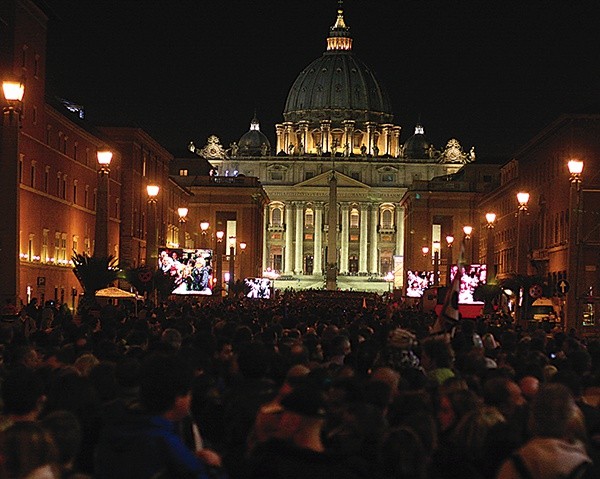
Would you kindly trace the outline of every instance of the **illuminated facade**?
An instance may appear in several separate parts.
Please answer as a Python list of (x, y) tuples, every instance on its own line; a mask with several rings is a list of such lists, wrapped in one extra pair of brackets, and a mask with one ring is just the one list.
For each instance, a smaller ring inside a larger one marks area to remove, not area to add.
[[(387, 93), (370, 68), (353, 54), (351, 34), (344, 21), (343, 13), (340, 9), (328, 36), (326, 51), (300, 73), (290, 89), (283, 112), (284, 122), (276, 126), (276, 143), (273, 151), (256, 118), (252, 120), (250, 130), (221, 157), (209, 160), (221, 175), (243, 174), (260, 178), (270, 200), (264, 211), (265, 218), (262, 269), (278, 271), (283, 277), (303, 281), (302, 286), (321, 287), (327, 257), (329, 181), (332, 170), (336, 171), (339, 220), (338, 253), (339, 285), (343, 288), (365, 287), (343, 283), (354, 278), (381, 279), (387, 272), (395, 272), (398, 286), (404, 273), (405, 241), (405, 211), (399, 201), (414, 182), (454, 173), (475, 159), (475, 151), (464, 152), (457, 140), (450, 140), (444, 149), (436, 150), (427, 140), (422, 126), (418, 125), (404, 144), (400, 143), (400, 127), (392, 123), (392, 109)], [(388, 288), (384, 283), (374, 289)]]
[[(584, 325), (592, 327), (598, 323), (597, 314), (600, 302), (600, 179), (598, 175), (600, 144), (600, 115), (582, 115), (564, 115), (547, 127), (514, 155), (512, 160), (501, 167), (501, 186), (486, 196), (479, 206), (481, 222), (484, 214), (489, 211), (496, 213), (497, 217), (491, 238), (481, 238), (481, 257), (485, 258), (490, 250), (497, 277), (503, 279), (516, 275), (541, 277), (545, 295), (557, 298), (562, 308), (567, 327), (581, 329)], [(571, 182), (567, 163), (573, 159), (584, 161), (583, 172), (577, 181)], [(519, 191), (530, 193), (526, 213), (520, 215), (516, 196)]]

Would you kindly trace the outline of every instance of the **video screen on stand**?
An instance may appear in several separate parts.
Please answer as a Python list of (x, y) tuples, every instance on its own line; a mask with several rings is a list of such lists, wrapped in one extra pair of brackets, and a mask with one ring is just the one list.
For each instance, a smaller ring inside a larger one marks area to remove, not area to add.
[(245, 295), (247, 298), (264, 299), (270, 299), (273, 286), (273, 282), (271, 279), (263, 277), (256, 277), (252, 278), (244, 278), (245, 290)]
[(173, 282), (173, 288), (171, 294), (182, 295), (212, 295), (212, 280), (213, 274), (212, 265), (213, 251), (208, 249), (160, 248), (158, 256), (158, 267), (162, 274), (169, 277)]

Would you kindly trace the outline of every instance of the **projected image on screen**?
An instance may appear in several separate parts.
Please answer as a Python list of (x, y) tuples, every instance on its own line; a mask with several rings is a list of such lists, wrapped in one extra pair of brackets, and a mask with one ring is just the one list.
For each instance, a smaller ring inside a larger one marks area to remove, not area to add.
[(416, 298), (422, 297), (425, 290), (433, 284), (434, 280), (434, 275), (433, 271), (407, 271), (407, 283), (406, 296)]
[[(486, 283), (487, 275), (486, 265), (474, 264), (462, 266), (462, 274), (460, 283), (459, 300), (459, 304), (469, 304), (476, 303), (473, 298), (473, 294), (478, 285)], [(452, 282), (458, 270), (458, 265), (453, 265), (451, 269), (450, 276)]]
[(211, 285), (212, 271), (212, 250), (204, 249), (199, 249), (161, 248), (159, 252), (158, 266), (163, 275), (169, 276), (173, 283), (173, 287), (172, 294), (191, 294), (212, 295)]
[(271, 298), (272, 282), (269, 278), (246, 278), (244, 281), (246, 288), (246, 297), (250, 298), (265, 299)]

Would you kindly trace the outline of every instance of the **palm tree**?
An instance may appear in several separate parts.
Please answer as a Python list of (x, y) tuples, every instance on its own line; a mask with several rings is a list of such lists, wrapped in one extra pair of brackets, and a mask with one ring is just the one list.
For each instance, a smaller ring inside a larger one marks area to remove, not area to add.
[(112, 255), (105, 257), (90, 256), (86, 253), (80, 254), (75, 252), (70, 260), (74, 263), (73, 271), (83, 289), (84, 293), (83, 297), (79, 304), (79, 311), (88, 308), (95, 303), (95, 293), (99, 290), (105, 288), (118, 279), (121, 271), (118, 266), (118, 261), (116, 257)]

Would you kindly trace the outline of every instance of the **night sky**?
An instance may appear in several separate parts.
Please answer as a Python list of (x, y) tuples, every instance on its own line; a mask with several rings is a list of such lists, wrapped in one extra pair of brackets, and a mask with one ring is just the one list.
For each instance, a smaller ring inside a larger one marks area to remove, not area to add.
[[(48, 92), (85, 106), (87, 120), (96, 125), (138, 125), (174, 154), (184, 151), (190, 139), (202, 146), (210, 134), (216, 134), (226, 146), (247, 131), (255, 109), (263, 130), (275, 146), (274, 124), (283, 121), (282, 113), (289, 88), (301, 70), (325, 51), (327, 34), (336, 17), (336, 0), (160, 0), (45, 0), (52, 10), (49, 26), (47, 74)], [(354, 39), (354, 53), (373, 70), (390, 95), (396, 124), (402, 125), (402, 143), (412, 134), (419, 119), (437, 149), (455, 136), (466, 150), (474, 145), (479, 158), (505, 160), (543, 128), (564, 112), (600, 112), (600, 9), (594, 1), (455, 1), (345, 0), (345, 19)]]

